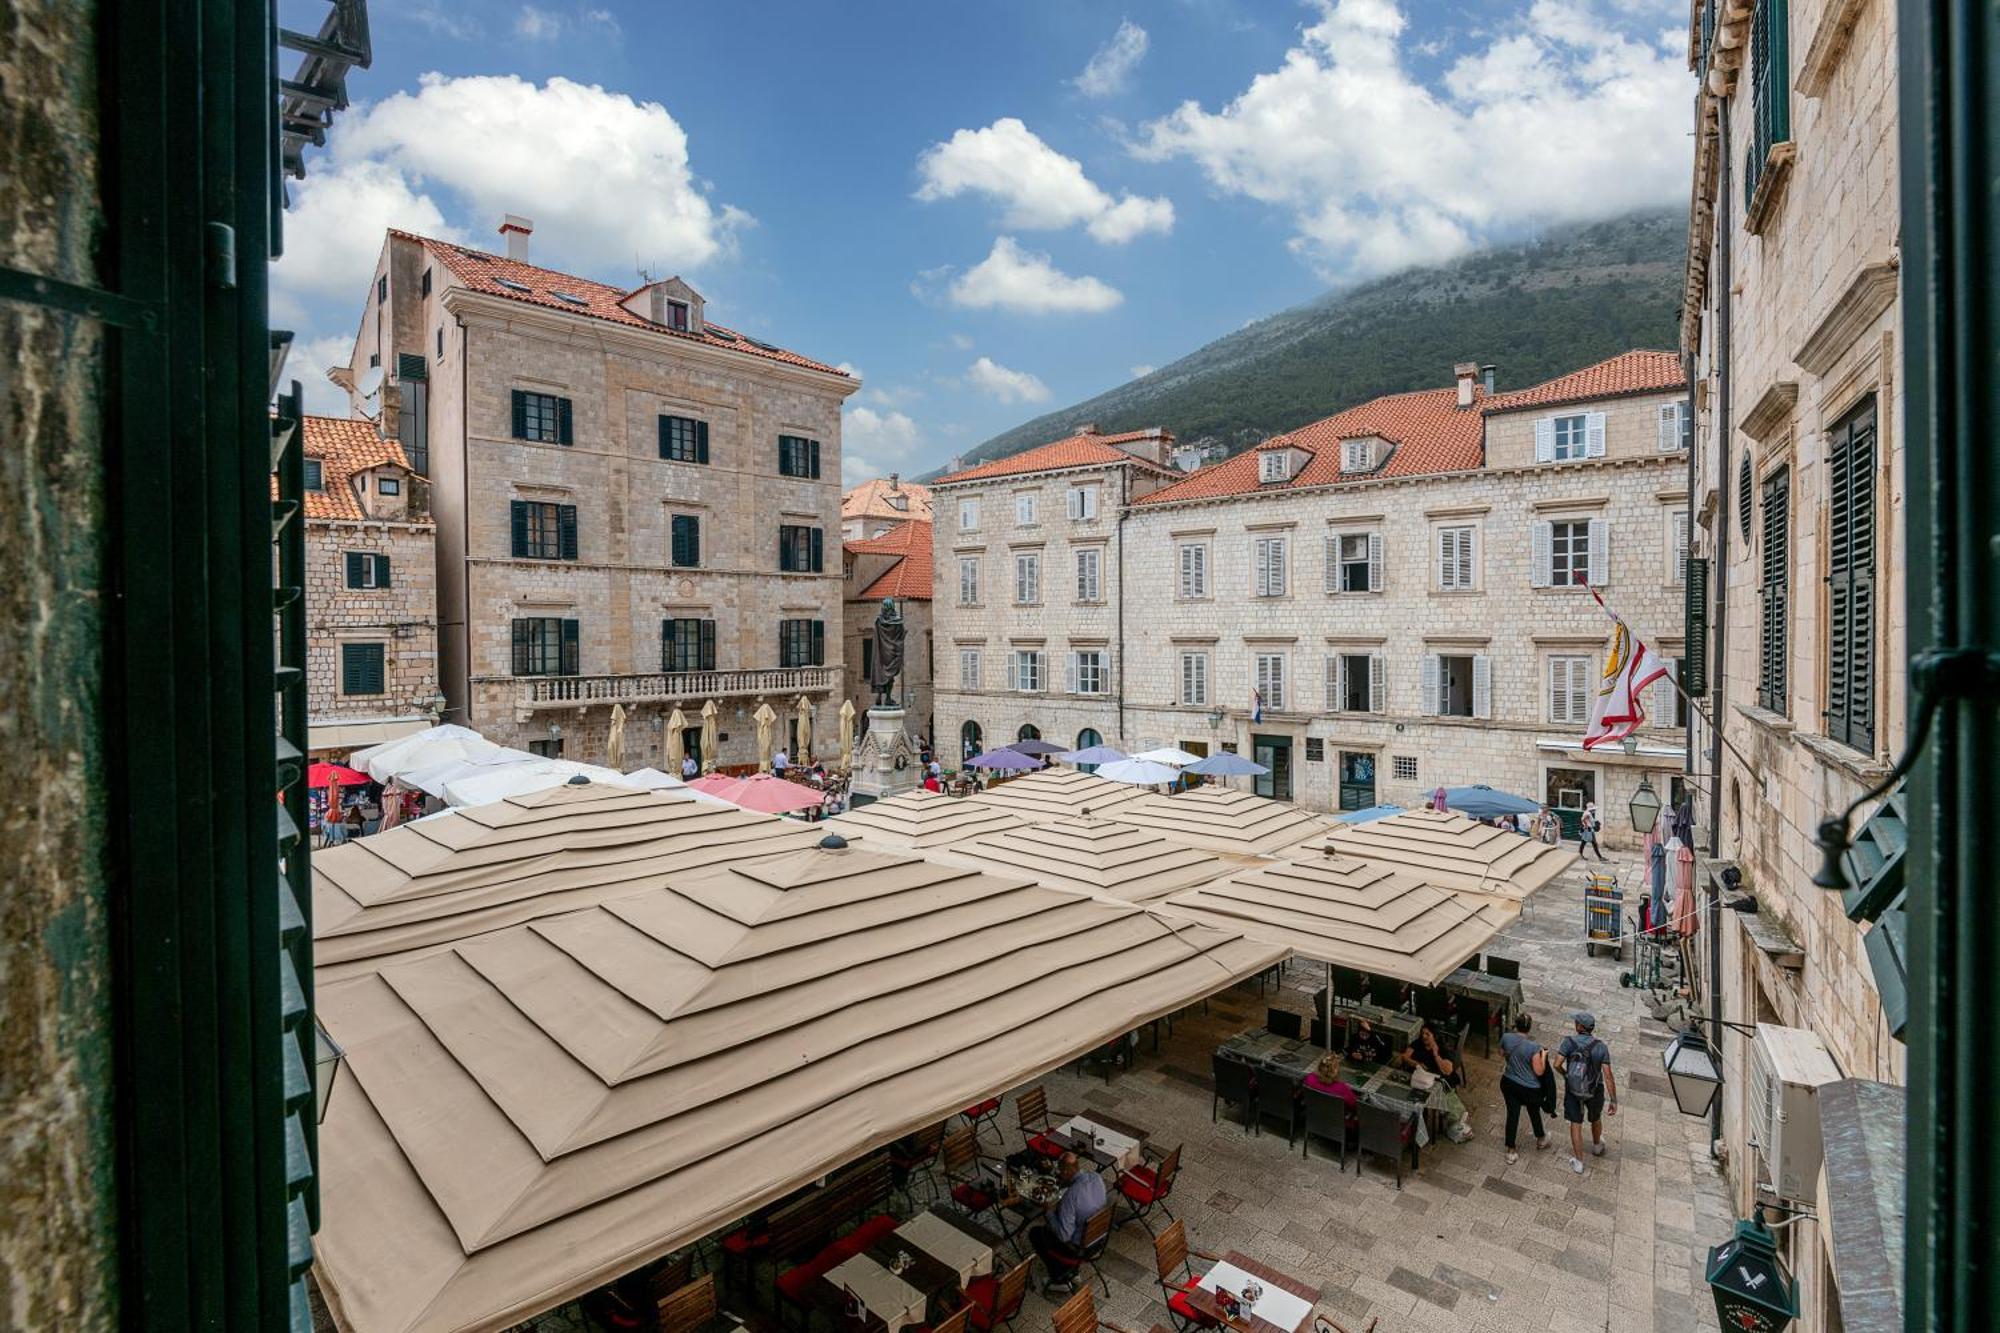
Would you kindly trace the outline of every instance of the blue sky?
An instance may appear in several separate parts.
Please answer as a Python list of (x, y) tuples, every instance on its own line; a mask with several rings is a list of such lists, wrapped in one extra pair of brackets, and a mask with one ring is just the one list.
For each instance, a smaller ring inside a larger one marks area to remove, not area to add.
[[(395, 225), (495, 249), (501, 211), (532, 217), (536, 262), (635, 286), (639, 266), (689, 278), (720, 322), (862, 373), (845, 425), (850, 477), (925, 470), (1018, 421), (1115, 385), (1251, 321), (1345, 283), (1567, 222), (1685, 197), (1690, 94), (1682, 0), (1194, 0), (697, 4), (379, 1), (371, 6), (375, 64), (350, 78), (351, 108), (294, 192), (273, 317), (301, 334), (297, 362), (321, 410), (339, 410), (340, 396), (316, 388), (324, 364), (345, 356), (383, 226)], [(280, 15), (303, 27), (323, 7), (285, 0)]]

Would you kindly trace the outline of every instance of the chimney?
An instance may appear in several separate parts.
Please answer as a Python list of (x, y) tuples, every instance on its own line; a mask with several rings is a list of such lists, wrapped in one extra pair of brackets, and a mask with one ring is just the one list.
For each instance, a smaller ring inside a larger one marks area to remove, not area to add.
[(889, 476), (889, 490), (893, 492), (900, 492), (900, 482), (899, 473), (893, 471)]
[(524, 263), (529, 262), (529, 239), (533, 230), (532, 220), (509, 213), (504, 214), (498, 230), (506, 241), (506, 255), (511, 260)]
[(1076, 430), (1079, 435), (1096, 435), (1101, 433), (1099, 425), (1095, 420), (1081, 424)]
[(1497, 366), (1492, 363), (1487, 363), (1481, 367), (1484, 391), (1489, 396), (1496, 393), (1496, 380)]
[(1479, 366), (1475, 363), (1458, 363), (1455, 367), (1455, 372), (1457, 391), (1457, 406), (1463, 408), (1470, 407), (1474, 399), (1474, 386), (1479, 373)]

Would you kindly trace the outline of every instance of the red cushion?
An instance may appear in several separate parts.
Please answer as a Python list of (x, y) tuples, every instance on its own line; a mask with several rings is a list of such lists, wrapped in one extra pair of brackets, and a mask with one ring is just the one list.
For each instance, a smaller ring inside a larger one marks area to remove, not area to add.
[(897, 1217), (892, 1214), (881, 1214), (862, 1223), (846, 1240), (859, 1242), (851, 1253), (858, 1253), (870, 1247), (877, 1241), (894, 1232), (900, 1223)]
[(997, 1097), (992, 1097), (966, 1108), (962, 1113), (969, 1118), (977, 1119), (991, 1114), (997, 1111), (1001, 1105), (1001, 1099)]
[(1037, 1134), (1028, 1139), (1027, 1145), (1030, 1149), (1044, 1156), (1051, 1157), (1060, 1157), (1067, 1150), (1042, 1134)]
[(753, 1233), (747, 1228), (741, 1228), (723, 1237), (720, 1243), (723, 1248), (730, 1253), (743, 1254), (762, 1249), (769, 1245), (770, 1237), (768, 1231)]
[(1218, 1321), (1195, 1307), (1186, 1293), (1196, 1285), (1195, 1281), (1190, 1282), (1172, 1291), (1168, 1304), (1173, 1313), (1182, 1319), (1202, 1327), (1217, 1327)]
[(996, 1200), (993, 1193), (978, 1186), (967, 1183), (963, 1183), (954, 1186), (951, 1191), (951, 1198), (962, 1207), (973, 1213), (985, 1211), (993, 1207)]

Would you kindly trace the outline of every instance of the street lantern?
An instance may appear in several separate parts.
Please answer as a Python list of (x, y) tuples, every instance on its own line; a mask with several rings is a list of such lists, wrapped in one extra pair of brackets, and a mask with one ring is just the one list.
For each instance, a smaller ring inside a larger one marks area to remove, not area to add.
[(1691, 1117), (1707, 1117), (1723, 1082), (1723, 1075), (1714, 1053), (1697, 1027), (1689, 1027), (1673, 1040), (1663, 1055), (1663, 1063), (1672, 1094), (1681, 1113)]
[(1706, 1274), (1722, 1328), (1750, 1333), (1777, 1333), (1791, 1323), (1798, 1313), (1796, 1286), (1788, 1270), (1777, 1254), (1773, 1236), (1764, 1225), (1761, 1207), (1751, 1221), (1738, 1221), (1733, 1239), (1711, 1249)]
[(316, 1104), (316, 1122), (323, 1122), (330, 1097), (340, 1069), (345, 1061), (345, 1050), (333, 1039), (315, 1015), (314, 1091)]
[(1654, 828), (1662, 808), (1662, 802), (1650, 783), (1650, 775), (1644, 775), (1628, 806), (1635, 830), (1643, 834), (1651, 832)]

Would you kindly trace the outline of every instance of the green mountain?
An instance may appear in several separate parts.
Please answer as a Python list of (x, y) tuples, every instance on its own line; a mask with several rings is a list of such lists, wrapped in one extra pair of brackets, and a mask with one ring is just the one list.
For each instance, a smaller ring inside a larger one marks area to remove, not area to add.
[(1553, 231), (1531, 242), (1477, 253), (1441, 266), (1415, 269), (1334, 293), (1256, 322), (1140, 379), (1024, 423), (963, 454), (961, 466), (1006, 456), (1065, 435), (1084, 422), (1094, 422), (1106, 432), (1164, 425), (1183, 443), (1218, 445), (1230, 453), (1380, 394), (1449, 385), (1455, 362), (1495, 363), (1499, 389), (1522, 388), (1631, 348), (1675, 348), (1685, 253), (1685, 215), (1661, 210)]

